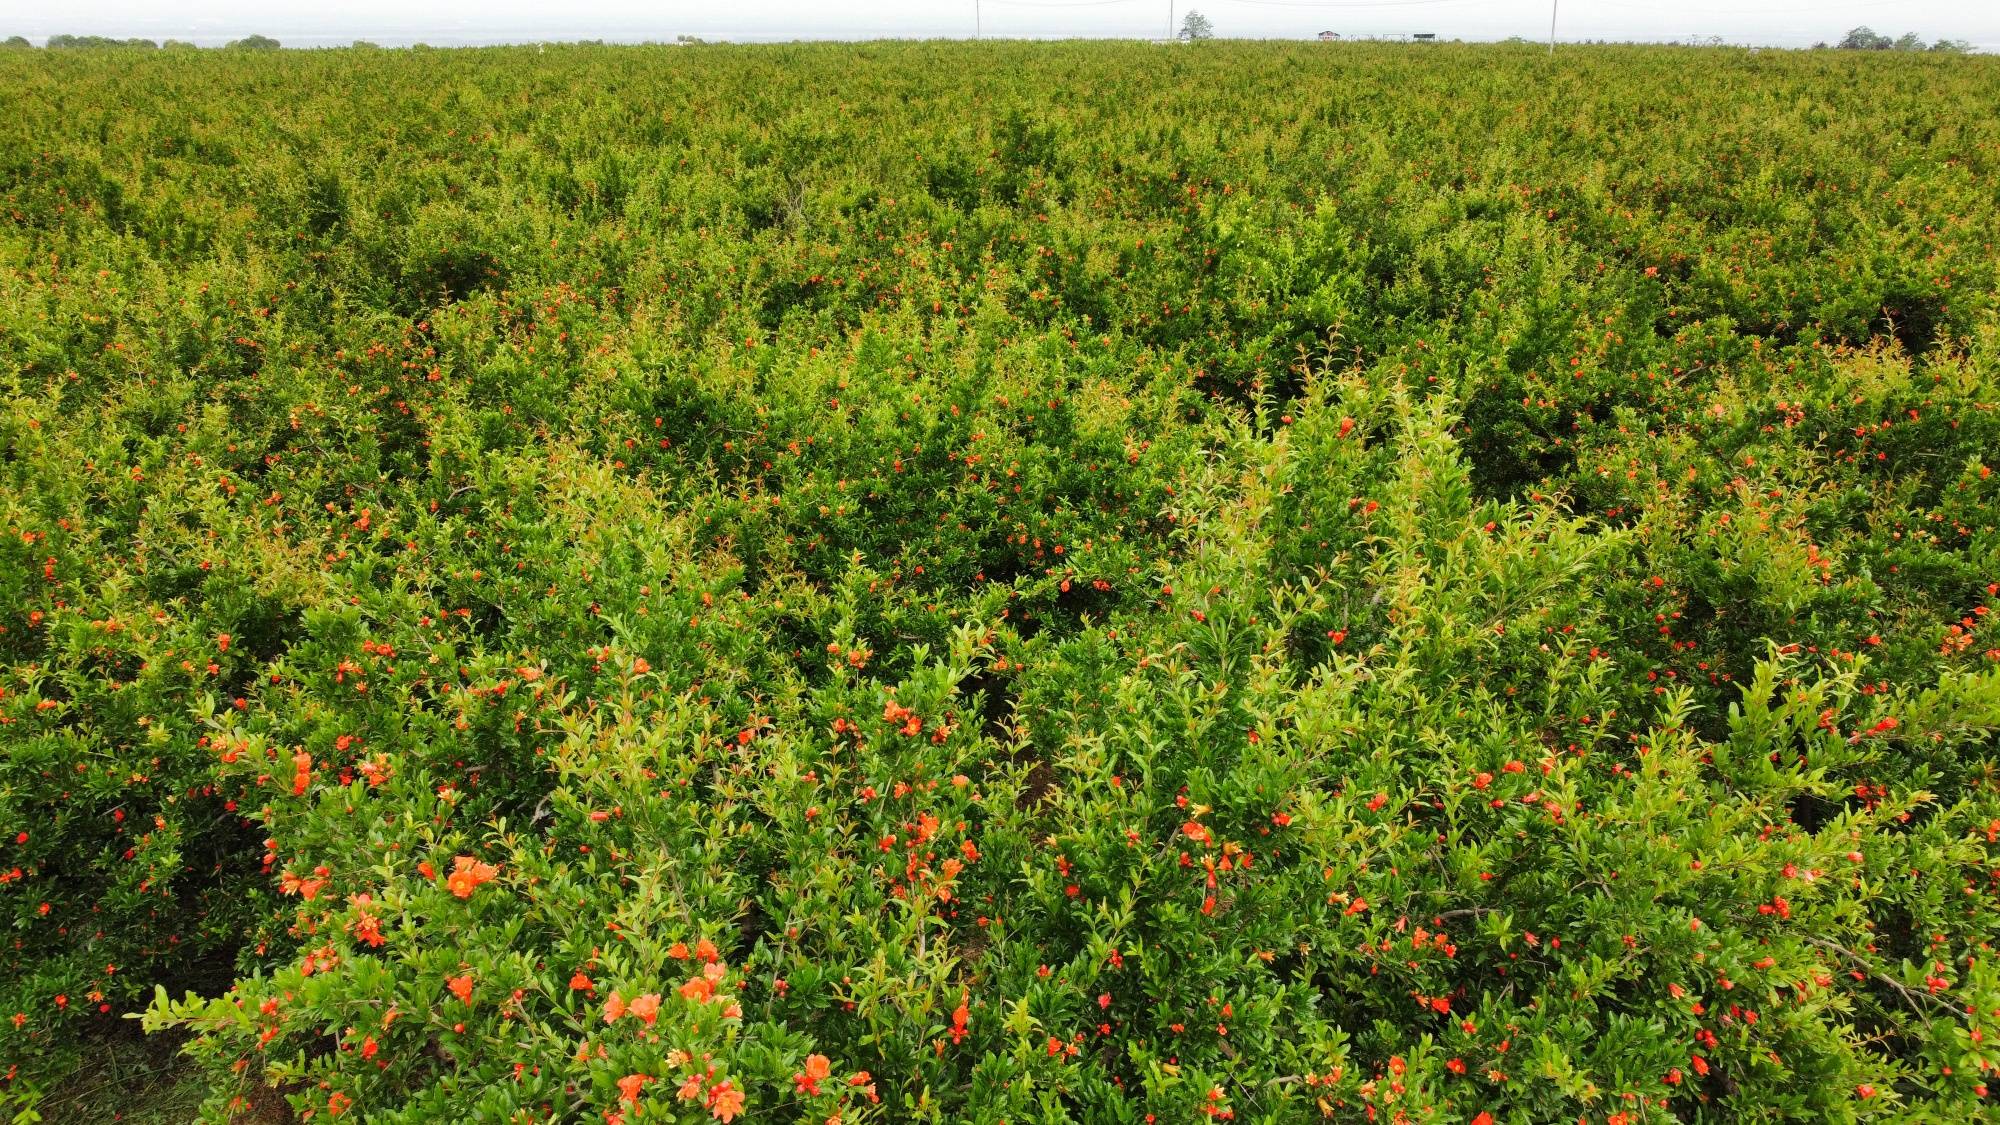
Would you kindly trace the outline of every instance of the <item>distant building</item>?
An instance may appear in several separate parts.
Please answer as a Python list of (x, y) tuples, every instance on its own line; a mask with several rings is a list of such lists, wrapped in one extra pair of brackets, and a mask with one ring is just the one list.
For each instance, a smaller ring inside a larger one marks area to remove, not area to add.
[(1340, 34), (1329, 30), (1320, 32), (1317, 37), (1321, 41), (1335, 41), (1340, 39)]
[(1413, 33), (1412, 40), (1419, 42), (1434, 42), (1437, 37), (1436, 33)]

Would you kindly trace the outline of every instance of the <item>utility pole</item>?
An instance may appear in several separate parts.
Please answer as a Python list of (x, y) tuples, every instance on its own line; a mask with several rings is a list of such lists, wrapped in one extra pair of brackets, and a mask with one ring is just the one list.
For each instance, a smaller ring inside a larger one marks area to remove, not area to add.
[(1552, 58), (1555, 48), (1556, 20), (1559, 0), (1552, 0), (1549, 46), (1549, 54)]
[(1167, 36), (1169, 40), (1175, 39), (1174, 18), (1174, 7), (1173, 0), (1169, 0), (1168, 7)]
[(975, 0), (975, 39), (983, 39), (983, 22), (981, 12), (980, 0)]

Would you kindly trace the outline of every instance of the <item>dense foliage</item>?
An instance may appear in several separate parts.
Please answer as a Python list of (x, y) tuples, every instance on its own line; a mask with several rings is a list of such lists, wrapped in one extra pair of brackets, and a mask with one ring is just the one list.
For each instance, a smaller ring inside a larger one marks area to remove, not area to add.
[(1851, 30), (1836, 44), (1840, 49), (1859, 50), (1897, 50), (1914, 51), (1927, 50), (1945, 52), (1966, 53), (1972, 49), (1967, 41), (1941, 38), (1927, 47), (1921, 37), (1913, 32), (1907, 32), (1897, 38), (1876, 32), (1864, 25)]
[(0, 1104), (30, 1108), (125, 1013), (186, 1033), (219, 1122), (245, 1106), (383, 1121), (1571, 1121), (1972, 1119), (1987, 1111), (2000, 1015), (2000, 798), (1994, 773), (2000, 717), (2000, 122), (1995, 61), (1937, 55), (1204, 44), (12, 54), (0, 67), (0, 919)]

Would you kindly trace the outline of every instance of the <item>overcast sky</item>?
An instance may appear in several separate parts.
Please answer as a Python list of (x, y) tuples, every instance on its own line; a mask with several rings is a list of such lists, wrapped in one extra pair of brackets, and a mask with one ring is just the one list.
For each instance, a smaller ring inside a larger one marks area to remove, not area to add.
[[(57, 0), (0, 0), (0, 35), (23, 34), (37, 42), (58, 33), (186, 39), (207, 45), (258, 32), (293, 46), (331, 45), (362, 37), (387, 45), (423, 41), (438, 45), (589, 38), (616, 40), (669, 39), (678, 34), (745, 40), (807, 38), (972, 37), (978, 19), (987, 37), (1161, 36), (1169, 26), (1169, 0), (636, 0)], [(1667, 40), (1718, 35), (1731, 42), (1797, 46), (1837, 39), (1849, 28), (1864, 24), (1884, 33), (1957, 38), (2000, 52), (2000, 0), (1559, 0), (1557, 39)], [(1442, 38), (1499, 39), (1514, 35), (1543, 39), (1549, 33), (1549, 0), (1173, 0), (1175, 20), (1191, 7), (1207, 15), (1221, 37), (1305, 37), (1327, 29), (1351, 36), (1435, 32)]]

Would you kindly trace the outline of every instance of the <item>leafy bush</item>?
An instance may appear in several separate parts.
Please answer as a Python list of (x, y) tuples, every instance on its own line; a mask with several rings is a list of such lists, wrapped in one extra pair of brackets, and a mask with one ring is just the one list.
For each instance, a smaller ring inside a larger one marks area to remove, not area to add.
[(30, 1110), (127, 1017), (183, 1037), (218, 1122), (246, 1111), (383, 1120), (1294, 1121), (1973, 1120), (1990, 1113), (2000, 830), (2000, 513), (1995, 121), (1974, 111), (1991, 59), (1587, 49), (1553, 70), (1532, 47), (1281, 46), (912, 45), (8, 55), (0, 60), (0, 358), (0, 917), (0, 1105)]

